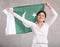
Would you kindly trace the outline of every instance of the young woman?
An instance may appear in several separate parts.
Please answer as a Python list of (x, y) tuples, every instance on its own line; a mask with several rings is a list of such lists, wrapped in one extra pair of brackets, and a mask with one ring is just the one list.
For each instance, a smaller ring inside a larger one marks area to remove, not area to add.
[(30, 27), (31, 27), (33, 34), (33, 36), (32, 47), (48, 47), (47, 43), (48, 44), (47, 34), (48, 36), (48, 30), (49, 28), (53, 23), (57, 17), (57, 13), (56, 12), (48, 2), (47, 2), (43, 4), (48, 7), (54, 15), (55, 16), (51, 16), (53, 17), (51, 21), (47, 22), (45, 22), (46, 17), (46, 13), (43, 11), (38, 12), (37, 15), (37, 23), (34, 23), (23, 18), (14, 12), (9, 8), (6, 9), (7, 12), (11, 14), (24, 23)]

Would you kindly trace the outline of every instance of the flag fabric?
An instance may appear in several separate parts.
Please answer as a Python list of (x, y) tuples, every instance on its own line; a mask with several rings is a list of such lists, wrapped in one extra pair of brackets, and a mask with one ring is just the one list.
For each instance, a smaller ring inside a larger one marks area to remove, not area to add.
[[(7, 20), (8, 26), (6, 23), (6, 34), (9, 35), (16, 34), (20, 34), (25, 33), (32, 32), (31, 28), (26, 25), (19, 20), (15, 17), (10, 14), (8, 14), (5, 10), (4, 12), (7, 16)], [(26, 19), (35, 23), (37, 21), (36, 16), (37, 12), (42, 11), (44, 11), (44, 4), (38, 4), (34, 5), (30, 5), (24, 6), (13, 7), (13, 11), (22, 17)], [(10, 29), (9, 30), (9, 28), (10, 28)]]

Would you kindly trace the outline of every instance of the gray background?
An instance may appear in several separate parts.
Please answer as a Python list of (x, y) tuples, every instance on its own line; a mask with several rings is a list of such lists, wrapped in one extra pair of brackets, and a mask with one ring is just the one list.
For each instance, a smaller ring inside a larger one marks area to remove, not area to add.
[[(58, 14), (58, 16), (54, 24), (50, 27), (48, 35), (48, 42), (49, 40), (48, 46), (51, 47), (60, 47), (59, 43), (60, 45), (60, 24), (59, 26), (60, 22), (59, 19), (60, 21), (60, 15), (59, 17), (60, 13), (60, 8), (59, 10), (60, 6), (60, 0), (0, 0), (0, 47), (31, 47), (32, 39), (32, 33), (23, 34), (13, 35), (9, 36), (5, 36), (5, 32), (6, 22), (6, 16), (2, 11), (3, 9), (9, 7), (22, 6), (27, 5), (38, 4), (48, 1), (53, 7), (57, 12)], [(49, 18), (53, 15), (49, 14), (52, 13), (47, 11), (49, 11), (47, 8), (46, 12), (49, 12), (47, 14), (48, 19), (51, 19)]]

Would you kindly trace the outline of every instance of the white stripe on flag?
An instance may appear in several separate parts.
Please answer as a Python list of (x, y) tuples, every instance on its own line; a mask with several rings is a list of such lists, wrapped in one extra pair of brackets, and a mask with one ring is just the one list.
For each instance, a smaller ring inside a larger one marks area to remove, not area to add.
[[(13, 15), (9, 13), (4, 9), (3, 12), (7, 15), (6, 26), (5, 30), (5, 34), (8, 35), (16, 34), (15, 24), (15, 20)], [(13, 9), (13, 8), (12, 7), (12, 9)]]

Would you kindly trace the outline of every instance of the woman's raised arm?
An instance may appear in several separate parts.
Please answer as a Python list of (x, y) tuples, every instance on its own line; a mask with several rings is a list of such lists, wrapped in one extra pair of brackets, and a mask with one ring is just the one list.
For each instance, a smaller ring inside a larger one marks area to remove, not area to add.
[(10, 15), (14, 16), (25, 24), (29, 27), (31, 27), (31, 24), (34, 22), (29, 21), (22, 17), (17, 14), (18, 13), (13, 12), (13, 10), (9, 8), (8, 9), (7, 7), (6, 12), (12, 14)]
[(47, 1), (45, 4), (48, 8), (49, 6), (49, 8), (52, 12), (53, 14), (52, 18), (48, 23), (49, 27), (50, 26), (53, 24), (57, 17), (57, 13)]

